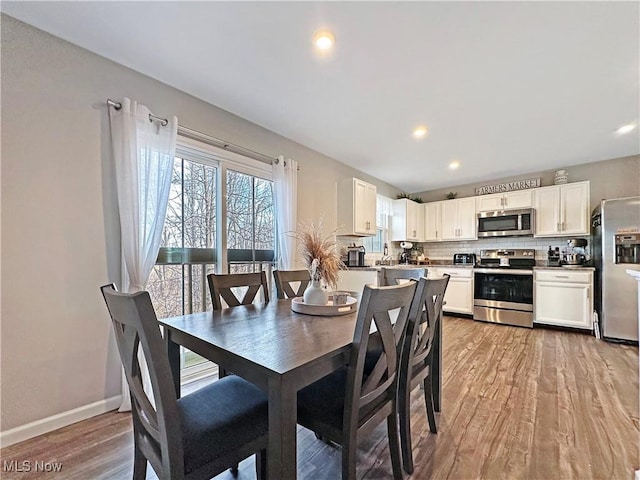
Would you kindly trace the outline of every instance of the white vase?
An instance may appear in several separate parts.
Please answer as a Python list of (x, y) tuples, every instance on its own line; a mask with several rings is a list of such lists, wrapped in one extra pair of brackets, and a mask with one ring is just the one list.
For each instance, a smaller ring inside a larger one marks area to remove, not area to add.
[(303, 295), (303, 299), (305, 304), (316, 305), (326, 305), (328, 302), (328, 295), (327, 291), (320, 286), (320, 281), (316, 280), (312, 280), (312, 281), (305, 291)]

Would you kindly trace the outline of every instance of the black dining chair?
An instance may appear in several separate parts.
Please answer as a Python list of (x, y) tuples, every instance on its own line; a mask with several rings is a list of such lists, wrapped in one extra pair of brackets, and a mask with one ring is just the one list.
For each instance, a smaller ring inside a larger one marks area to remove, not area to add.
[[(261, 288), (265, 304), (269, 302), (269, 291), (267, 281), (266, 273), (262, 271), (255, 273), (215, 274), (208, 274), (207, 277), (212, 302), (213, 310), (222, 310), (224, 307), (222, 301), (224, 300), (228, 307), (232, 307), (253, 304)], [(219, 378), (225, 377), (230, 373), (224, 368), (219, 365)]]
[(434, 404), (432, 384), (432, 375), (434, 356), (434, 338), (442, 320), (442, 312), (443, 300), (450, 277), (446, 273), (442, 278), (432, 279), (421, 278), (416, 289), (416, 294), (408, 319), (408, 323), (400, 360), (398, 393), (400, 428), (400, 436), (404, 470), (408, 473), (413, 473), (413, 461), (410, 422), (410, 394), (421, 382), (424, 389), (424, 396), (429, 428), (432, 433), (437, 433), (437, 427)]
[(242, 305), (248, 305), (253, 303), (261, 288), (265, 303), (269, 302), (269, 294), (266, 273), (262, 271), (255, 273), (217, 274), (208, 274), (207, 278), (214, 311), (223, 309), (222, 299), (230, 307)]
[[(266, 396), (259, 388), (237, 376), (226, 377), (177, 400), (166, 349), (149, 294), (145, 291), (129, 294), (118, 293), (112, 285), (104, 285), (101, 290), (111, 317), (117, 345), (131, 395), (134, 441), (134, 457), (133, 480), (142, 480), (146, 478), (147, 460), (160, 480), (190, 480), (209, 479), (252, 455), (256, 454), (256, 472), (258, 480), (266, 478), (266, 452), (268, 437), (268, 405)], [(147, 363), (152, 390), (153, 400), (148, 396), (143, 387), (138, 354), (140, 347)]]
[(278, 299), (301, 297), (311, 281), (311, 278), (308, 270), (292, 270), (288, 271), (284, 270), (274, 270), (273, 274), (275, 281), (276, 290)]
[(396, 285), (408, 280), (414, 280), (418, 281), (422, 276), (427, 277), (427, 268), (396, 268), (382, 267), (380, 271), (379, 282), (379, 286)]
[[(313, 431), (322, 438), (342, 445), (342, 480), (354, 480), (356, 476), (356, 450), (358, 438), (370, 431), (386, 418), (390, 453), (394, 480), (402, 479), (402, 470), (398, 434), (397, 411), (398, 350), (402, 343), (405, 332), (410, 305), (416, 289), (416, 282), (408, 282), (401, 285), (382, 287), (365, 286), (361, 298), (348, 365), (334, 372), (298, 392), (298, 423)], [(375, 362), (370, 362), (368, 346), (372, 324), (376, 327), (381, 346)], [(392, 325), (390, 311), (397, 311), (396, 323)]]

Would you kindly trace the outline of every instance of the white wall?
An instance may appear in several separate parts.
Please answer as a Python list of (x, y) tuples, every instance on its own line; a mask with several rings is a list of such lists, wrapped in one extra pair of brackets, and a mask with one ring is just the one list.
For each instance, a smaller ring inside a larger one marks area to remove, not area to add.
[(98, 286), (116, 280), (119, 272), (117, 226), (106, 100), (127, 96), (149, 106), (156, 115), (178, 115), (180, 124), (275, 157), (280, 154), (300, 161), (298, 219), (315, 219), (324, 214), (326, 226), (335, 225), (334, 183), (340, 178), (354, 175), (377, 185), (380, 193), (391, 196), (397, 191), (391, 186), (184, 93), (3, 15), (2, 20), (2, 127), (1, 232), (2, 261), (1, 294), (1, 432), (116, 396), (120, 393), (120, 365), (111, 335), (111, 326)]

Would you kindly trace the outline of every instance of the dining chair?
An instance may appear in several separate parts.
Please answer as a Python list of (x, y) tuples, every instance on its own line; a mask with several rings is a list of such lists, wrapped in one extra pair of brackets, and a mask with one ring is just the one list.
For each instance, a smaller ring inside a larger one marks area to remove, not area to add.
[[(299, 297), (303, 295), (311, 280), (309, 271), (305, 269), (306, 270), (293, 270), (289, 271), (283, 270), (274, 270), (273, 273), (275, 281), (276, 290), (278, 299), (292, 298)], [(298, 283), (297, 288), (294, 288), (294, 284)]]
[[(132, 294), (118, 293), (112, 284), (100, 287), (111, 317), (117, 345), (131, 395), (134, 441), (134, 457), (133, 480), (142, 480), (146, 478), (147, 460), (160, 480), (187, 480), (209, 479), (251, 455), (256, 454), (256, 473), (258, 479), (266, 478), (266, 453), (268, 434), (268, 404), (266, 396), (259, 388), (237, 376), (230, 376), (206, 386), (184, 397), (177, 399), (165, 345), (148, 292), (143, 291)], [(152, 398), (145, 392), (141, 378), (141, 369), (138, 357), (140, 347), (146, 361), (151, 382)]]
[[(387, 430), (394, 480), (402, 479), (401, 457), (398, 434), (397, 411), (398, 350), (402, 343), (405, 332), (410, 305), (416, 289), (416, 282), (407, 282), (401, 285), (381, 287), (365, 286), (361, 298), (348, 365), (334, 372), (298, 392), (298, 423), (314, 432), (322, 438), (342, 445), (342, 480), (354, 480), (356, 476), (356, 448), (359, 437), (369, 432), (383, 420), (387, 419)], [(382, 346), (376, 360), (367, 367), (369, 334), (372, 324), (377, 328)], [(390, 311), (398, 311), (395, 326), (391, 324)]]
[(427, 275), (427, 268), (394, 268), (382, 267), (380, 271), (379, 286), (394, 285), (404, 283), (401, 281), (412, 280), (418, 280), (422, 277)]
[[(213, 309), (220, 310), (224, 308), (222, 302), (223, 299), (229, 308), (241, 305), (248, 305), (253, 303), (261, 288), (262, 290), (265, 303), (269, 302), (269, 294), (266, 275), (265, 271), (254, 273), (218, 274), (208, 274), (207, 278), (211, 296)], [(221, 366), (219, 366), (219, 379), (227, 376), (229, 372)]]
[[(241, 305), (247, 305), (253, 303), (261, 287), (265, 303), (269, 301), (269, 294), (266, 273), (262, 271), (255, 273), (217, 274), (208, 274), (207, 278), (214, 310), (221, 310), (223, 307), (222, 300), (224, 300), (229, 307), (233, 307)], [(241, 293), (241, 287), (247, 287), (245, 291)], [(241, 298), (236, 293), (240, 293)]]
[(443, 300), (450, 277), (445, 273), (442, 278), (434, 279), (421, 278), (418, 284), (415, 297), (408, 318), (407, 332), (405, 336), (401, 356), (399, 371), (398, 401), (399, 405), (400, 436), (404, 470), (408, 473), (413, 473), (413, 463), (410, 421), (410, 401), (411, 391), (421, 383), (423, 384), (425, 404), (430, 431), (437, 434), (432, 382), (432, 375), (434, 356), (434, 338), (442, 320), (442, 312)]

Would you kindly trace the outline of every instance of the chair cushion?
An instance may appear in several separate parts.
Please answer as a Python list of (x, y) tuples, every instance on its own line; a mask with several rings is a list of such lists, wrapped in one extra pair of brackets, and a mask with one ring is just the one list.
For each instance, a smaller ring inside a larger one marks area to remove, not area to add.
[[(342, 430), (347, 378), (347, 368), (343, 367), (308, 386), (298, 392), (298, 421), (303, 425), (308, 424), (305, 419), (312, 419), (328, 425), (337, 430)], [(379, 357), (382, 353), (382, 349), (375, 349), (367, 353), (365, 358), (364, 375), (365, 379), (374, 367)], [(374, 402), (367, 405), (360, 413), (360, 418), (365, 418), (370, 413), (376, 409), (378, 403)]]
[(268, 433), (268, 404), (266, 395), (257, 387), (237, 376), (227, 376), (178, 400), (178, 410), (182, 424), (185, 464), (185, 469), (187, 473)]

